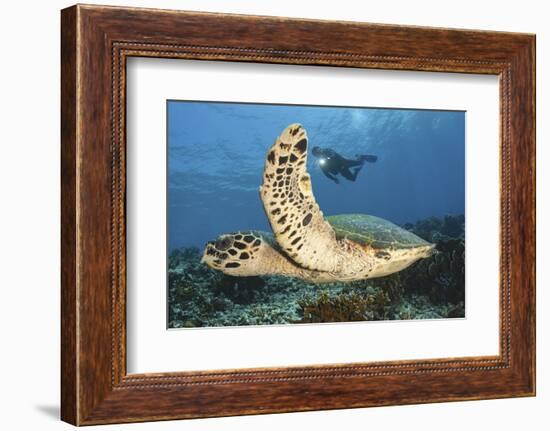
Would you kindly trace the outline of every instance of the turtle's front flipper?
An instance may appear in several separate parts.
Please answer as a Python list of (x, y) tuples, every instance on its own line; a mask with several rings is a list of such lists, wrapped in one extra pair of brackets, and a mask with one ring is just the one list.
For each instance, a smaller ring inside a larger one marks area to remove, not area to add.
[(336, 272), (342, 268), (344, 257), (341, 252), (333, 229), (325, 220), (312, 192), (311, 181), (306, 169), (307, 155), (307, 135), (305, 130), (300, 124), (292, 124), (285, 129), (268, 152), (265, 163), (263, 181), (259, 192), (268, 218), (278, 244), (290, 258), (302, 267), (318, 271)]

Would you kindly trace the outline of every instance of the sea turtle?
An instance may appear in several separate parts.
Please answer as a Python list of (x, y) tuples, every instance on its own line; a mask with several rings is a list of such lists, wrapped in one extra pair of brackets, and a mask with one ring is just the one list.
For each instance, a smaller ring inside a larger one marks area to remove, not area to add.
[(310, 178), (306, 168), (308, 139), (305, 129), (299, 124), (292, 124), (285, 129), (267, 153), (260, 196), (274, 235), (265, 232), (249, 231), (221, 235), (216, 241), (209, 242), (204, 251), (202, 261), (212, 268), (233, 276), (280, 275), (295, 277), (316, 283), (358, 280), (385, 276), (403, 270), (418, 260), (433, 254), (434, 246), (408, 231), (384, 219), (366, 214), (347, 214), (324, 217), (313, 195)]

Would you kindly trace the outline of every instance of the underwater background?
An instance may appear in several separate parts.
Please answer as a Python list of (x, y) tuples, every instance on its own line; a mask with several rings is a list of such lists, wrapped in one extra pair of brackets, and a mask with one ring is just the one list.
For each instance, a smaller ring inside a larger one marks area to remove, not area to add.
[[(358, 108), (181, 101), (167, 101), (168, 151), (168, 328), (403, 319), (464, 317), (464, 219), (465, 197), (465, 112), (458, 111)], [(299, 122), (306, 129), (309, 140), (308, 168), (317, 202), (325, 215), (352, 213), (365, 213), (381, 217), (399, 225), (436, 244), (439, 253), (389, 277), (355, 282), (317, 285), (285, 277), (232, 277), (224, 275), (199, 262), (206, 242), (217, 238), (220, 234), (246, 230), (271, 231), (259, 195), (265, 157), (268, 149), (286, 126)], [(315, 146), (332, 149), (350, 160), (358, 154), (370, 154), (378, 156), (377, 163), (366, 163), (354, 183), (340, 177), (340, 184), (336, 184), (324, 176), (310, 151)]]

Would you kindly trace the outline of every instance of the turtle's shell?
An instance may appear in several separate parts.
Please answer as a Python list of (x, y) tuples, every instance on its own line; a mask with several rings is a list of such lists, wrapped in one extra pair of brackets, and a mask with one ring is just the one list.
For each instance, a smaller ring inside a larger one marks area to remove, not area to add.
[(344, 214), (325, 217), (326, 219), (333, 228), (336, 234), (337, 239), (346, 238), (363, 246), (369, 246), (375, 249), (387, 249), (392, 250), (412, 248), (431, 245), (429, 243), (413, 233), (402, 228), (384, 219), (375, 216), (364, 214)]

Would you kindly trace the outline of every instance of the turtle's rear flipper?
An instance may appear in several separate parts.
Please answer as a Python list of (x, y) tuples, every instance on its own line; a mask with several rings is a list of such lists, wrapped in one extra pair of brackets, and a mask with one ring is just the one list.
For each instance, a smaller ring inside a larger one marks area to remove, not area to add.
[(285, 129), (268, 152), (264, 169), (263, 183), (260, 189), (260, 195), (268, 218), (278, 244), (289, 257), (302, 267), (319, 271), (336, 271), (343, 265), (343, 257), (332, 228), (324, 219), (312, 191), (310, 177), (306, 169), (308, 140), (305, 129), (300, 124), (292, 124)]

